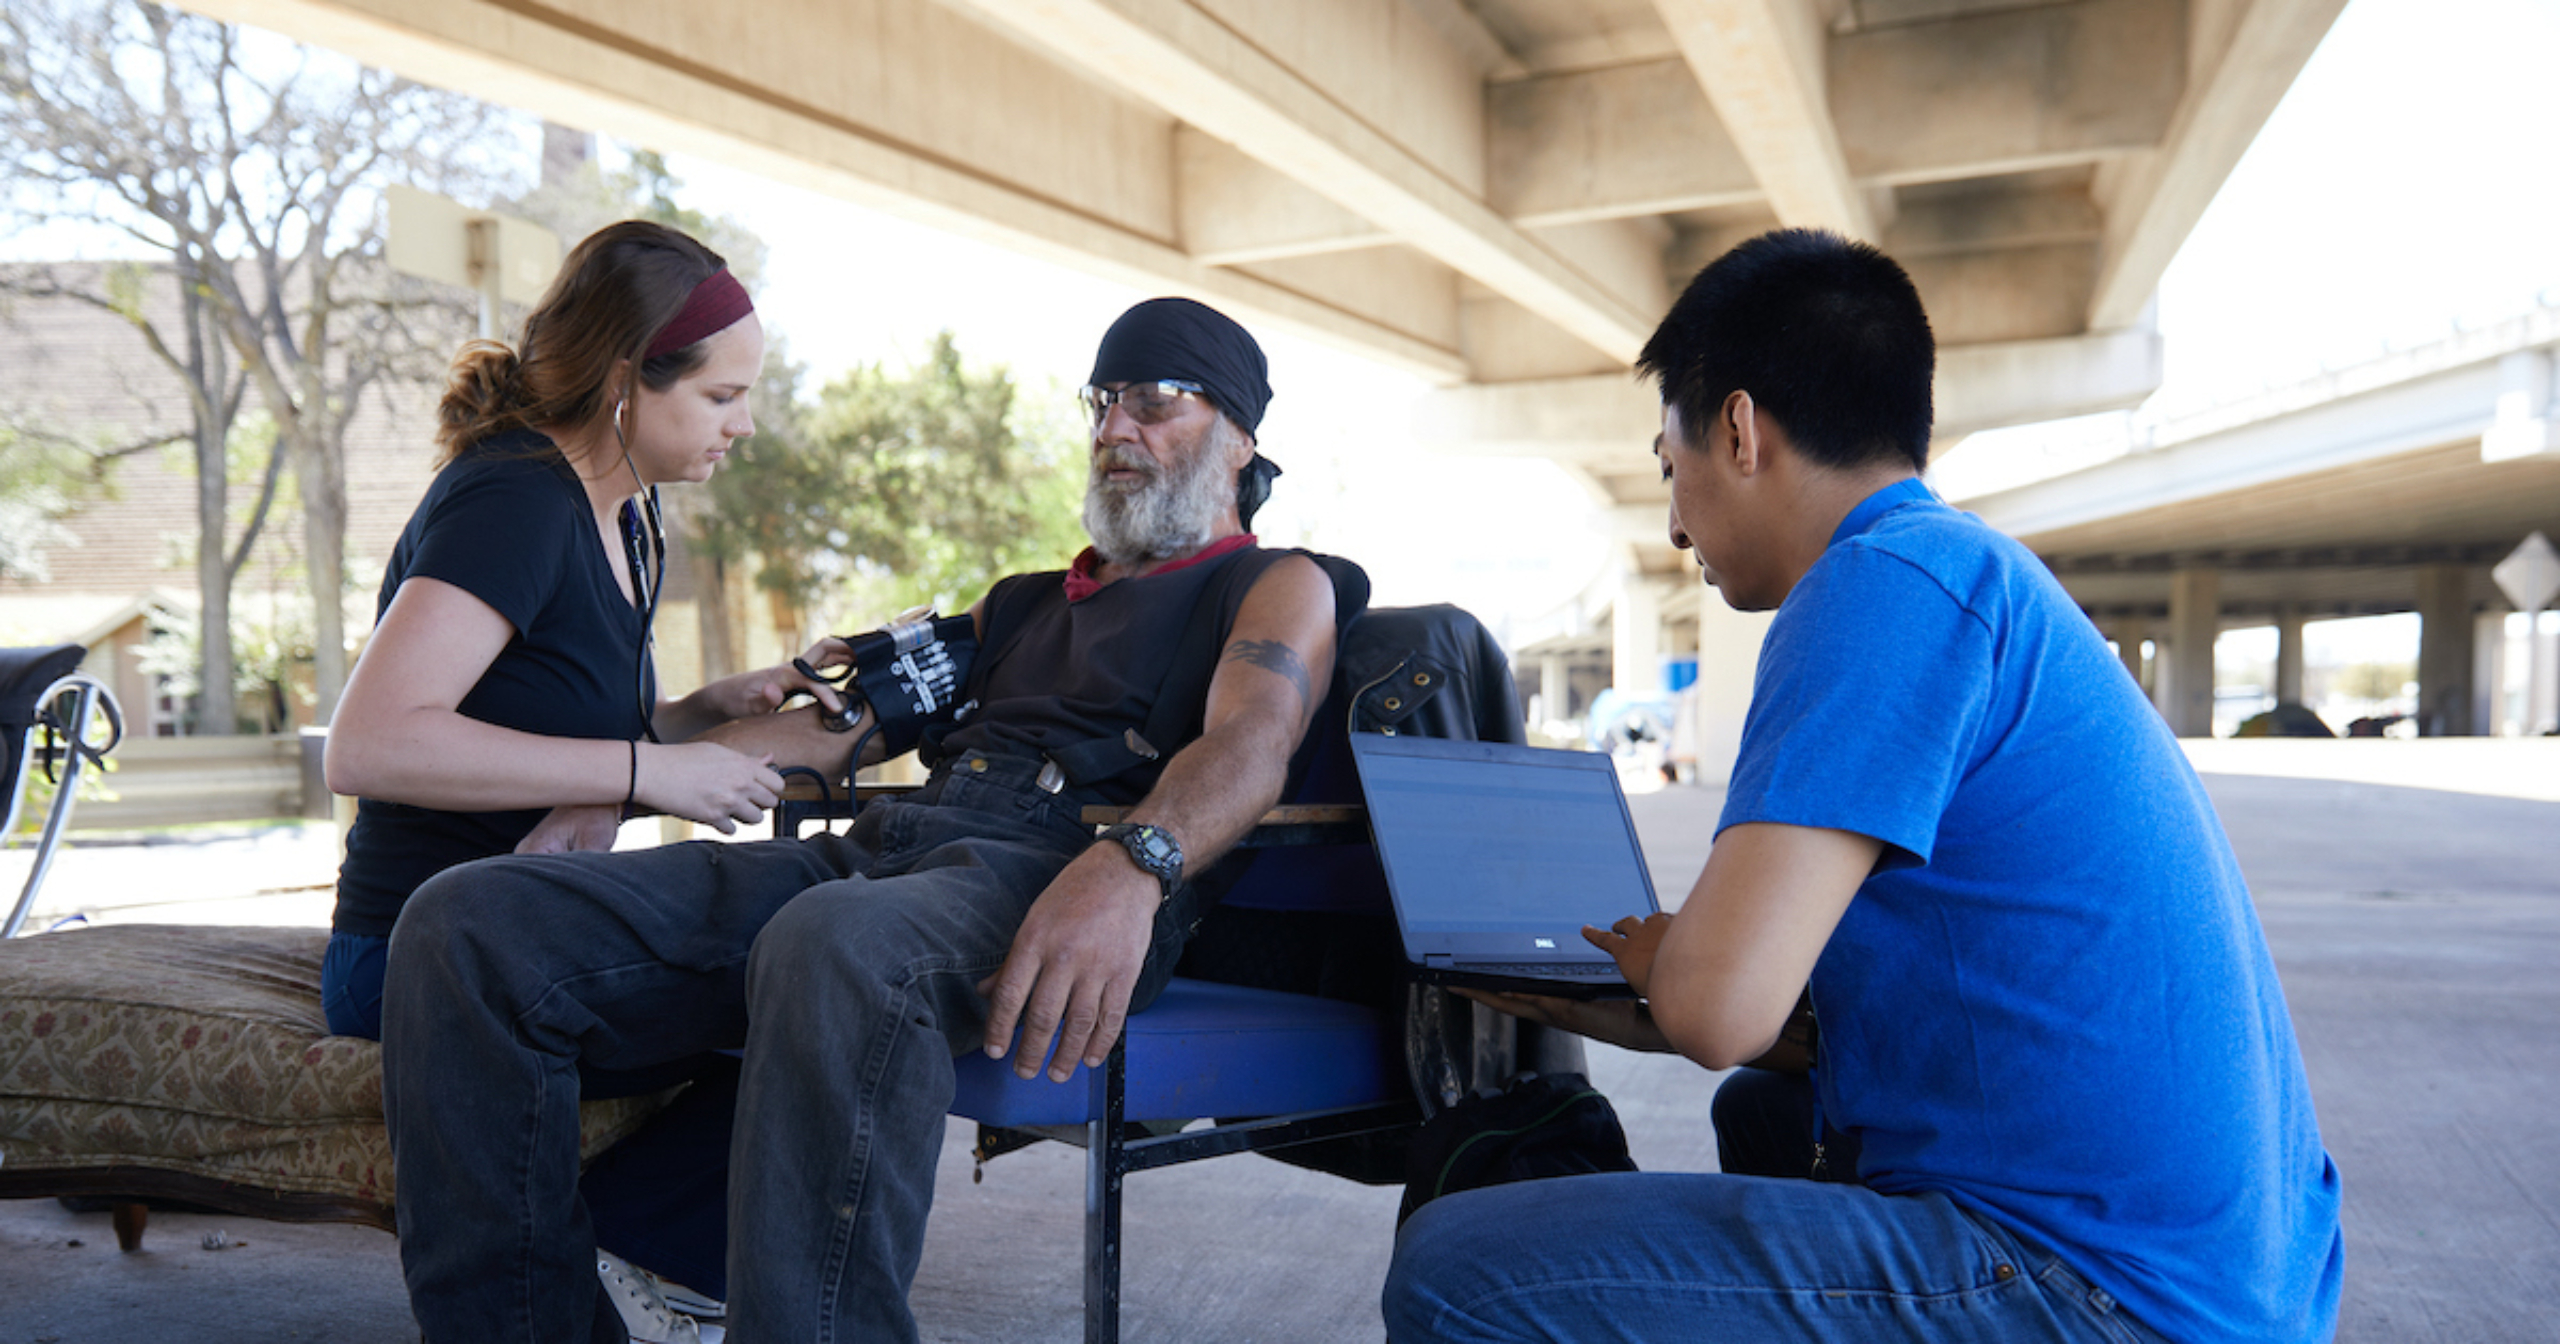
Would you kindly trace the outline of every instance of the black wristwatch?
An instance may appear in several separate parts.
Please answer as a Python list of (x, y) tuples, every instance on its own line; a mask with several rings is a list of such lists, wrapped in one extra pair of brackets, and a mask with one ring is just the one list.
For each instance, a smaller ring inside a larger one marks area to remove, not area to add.
[(1136, 865), (1157, 878), (1162, 890), (1161, 900), (1170, 901), (1180, 883), (1185, 859), (1178, 843), (1170, 833), (1156, 825), (1124, 823), (1108, 827), (1099, 833), (1099, 840), (1114, 842), (1122, 846)]

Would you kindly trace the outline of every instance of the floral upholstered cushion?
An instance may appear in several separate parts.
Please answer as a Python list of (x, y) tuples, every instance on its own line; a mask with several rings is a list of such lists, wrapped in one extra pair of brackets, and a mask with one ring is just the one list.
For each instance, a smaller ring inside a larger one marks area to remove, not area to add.
[[(328, 934), (320, 929), (125, 925), (67, 930), (0, 942), (0, 1183), (34, 1173), (136, 1168), (389, 1211), (394, 1176), (381, 1107), (379, 1044), (329, 1035), (319, 1000), (320, 965)], [(589, 1102), (582, 1115), (582, 1146), (589, 1157), (637, 1127), (665, 1098)]]

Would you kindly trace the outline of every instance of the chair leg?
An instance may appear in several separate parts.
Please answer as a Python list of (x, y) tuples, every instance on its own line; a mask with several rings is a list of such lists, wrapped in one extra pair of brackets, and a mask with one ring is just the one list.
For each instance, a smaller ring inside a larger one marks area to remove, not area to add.
[(1115, 1045), (1105, 1067), (1105, 1096), (1102, 1116), (1088, 1123), (1084, 1298), (1086, 1344), (1119, 1344), (1121, 1195), (1128, 1167), (1122, 1139), (1125, 1104), (1125, 1060), (1122, 1045)]
[(120, 1202), (112, 1205), (111, 1214), (112, 1225), (121, 1251), (128, 1254), (141, 1250), (145, 1230), (148, 1222), (148, 1206), (140, 1202)]
[[(97, 683), (75, 676), (56, 683), (46, 691), (48, 702), (68, 693), (74, 698), (61, 774), (24, 887), (11, 908), (0, 919), (0, 940), (17, 936), (35, 902), (66, 829), (77, 792), (93, 705), (101, 706), (109, 718), (112, 736), (121, 738), (121, 721), (113, 700)], [(14, 787), (5, 807), (7, 822), (0, 826), (0, 844), (14, 828), (37, 752), (35, 732), (31, 730), (26, 739)]]

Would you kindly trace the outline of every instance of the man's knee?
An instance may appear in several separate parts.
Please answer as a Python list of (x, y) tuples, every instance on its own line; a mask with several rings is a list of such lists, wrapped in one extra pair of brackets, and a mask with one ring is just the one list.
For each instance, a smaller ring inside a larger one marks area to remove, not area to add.
[(440, 978), (484, 950), (493, 931), (521, 931), (522, 920), (504, 917), (508, 899), (497, 889), (503, 886), (502, 859), (461, 865), (436, 874), (419, 887), (402, 908), (387, 950), (386, 988)]
[(1382, 1296), (1382, 1311), (1390, 1342), (1446, 1338), (1454, 1305), (1482, 1293), (1486, 1277), (1496, 1269), (1505, 1248), (1481, 1245), (1481, 1235), (1491, 1224), (1468, 1210), (1473, 1196), (1489, 1193), (1474, 1190), (1436, 1200), (1416, 1212), (1398, 1232)]
[(784, 905), (753, 941), (749, 961), (749, 993), (754, 1013), (825, 999), (872, 996), (909, 978), (915, 965), (938, 955), (929, 922), (887, 884), (856, 881), (821, 884)]

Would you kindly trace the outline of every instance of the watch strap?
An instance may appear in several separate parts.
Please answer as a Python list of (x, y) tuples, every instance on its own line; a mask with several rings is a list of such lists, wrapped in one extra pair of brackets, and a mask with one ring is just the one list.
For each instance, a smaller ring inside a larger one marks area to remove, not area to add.
[(1098, 838), (1118, 844), (1138, 867), (1156, 877), (1160, 885), (1160, 900), (1169, 901), (1181, 884), (1184, 857), (1178, 842), (1163, 828), (1143, 823), (1121, 823), (1105, 828)]

